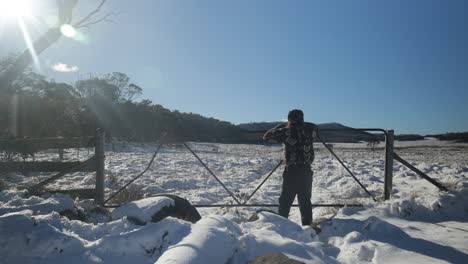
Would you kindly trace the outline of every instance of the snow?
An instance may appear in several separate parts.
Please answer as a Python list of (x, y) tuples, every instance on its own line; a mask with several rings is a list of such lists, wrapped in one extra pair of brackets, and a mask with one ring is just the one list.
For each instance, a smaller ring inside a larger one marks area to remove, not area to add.
[[(386, 216), (386, 210), (378, 210), (392, 205), (382, 204), (379, 208), (367, 209), (349, 216), (340, 214), (324, 225), (320, 238), (328, 241), (333, 248), (338, 252), (337, 259), (344, 263), (366, 262), (371, 263), (465, 263), (468, 256), (467, 244), (468, 234), (463, 232), (456, 235), (452, 233), (457, 231), (453, 223), (447, 222), (435, 222), (430, 218), (422, 219), (418, 221), (410, 219), (390, 217)], [(457, 223), (461, 226), (466, 226), (466, 217), (463, 223)], [(437, 212), (434, 216), (437, 218)]]
[(0, 215), (6, 214), (6, 213), (25, 210), (30, 210), (37, 214), (47, 214), (54, 211), (57, 212), (62, 212), (66, 210), (72, 210), (74, 207), (74, 201), (68, 196), (61, 194), (49, 194), (47, 193), (39, 197), (37, 196), (33, 196), (25, 198), (26, 192), (22, 191), (9, 191), (8, 190), (0, 192)]
[(136, 219), (141, 222), (145, 223), (151, 221), (153, 215), (158, 212), (164, 207), (167, 207), (175, 205), (174, 200), (166, 197), (151, 197), (127, 203), (113, 210), (112, 215), (112, 219), (116, 220), (121, 218), (125, 216), (130, 217)]
[[(188, 234), (191, 226), (184, 221), (168, 218), (156, 223), (149, 223), (144, 226), (136, 226), (123, 220), (119, 220), (104, 224), (97, 225), (98, 232), (94, 233), (92, 225), (62, 218), (56, 213), (38, 216), (32, 215), (32, 211), (20, 211), (22, 212), (8, 214), (0, 217), (0, 230), (2, 230), (2, 240), (0, 244), (0, 253), (3, 263), (104, 263), (126, 263), (130, 262), (143, 263), (153, 263), (155, 258), (159, 257), (162, 251), (166, 249), (169, 244), (175, 243)], [(114, 228), (107, 228), (109, 224)], [(98, 235), (100, 237), (92, 237)]]
[(240, 238), (241, 244), (243, 245), (242, 250), (238, 253), (239, 263), (244, 263), (266, 253), (277, 252), (285, 253), (289, 257), (301, 261), (312, 263), (334, 263), (333, 259), (327, 256), (322, 249), (323, 243), (319, 242), (313, 229), (310, 227), (305, 228), (282, 217), (268, 212), (260, 212), (258, 221), (243, 223), (242, 226), (243, 234)]
[[(449, 188), (450, 192), (443, 192), (397, 162), (394, 166), (394, 186), (391, 200), (374, 203), (341, 166), (321, 145), (316, 145), (316, 158), (314, 162), (313, 203), (362, 203), (364, 208), (314, 208), (314, 222), (321, 222), (322, 232), (316, 235), (312, 228), (299, 226), (300, 216), (298, 208), (293, 208), (289, 220), (268, 212), (259, 212), (256, 220), (248, 221), (258, 208), (199, 208), (202, 219), (194, 224), (170, 217), (155, 223), (151, 222), (152, 214), (175, 203), (172, 199), (162, 196), (150, 197), (157, 194), (171, 193), (185, 198), (194, 204), (233, 203), (232, 199), (187, 150), (178, 145), (164, 147), (147, 173), (129, 186), (129, 192), (145, 198), (124, 205), (108, 213), (96, 209), (91, 200), (73, 199), (66, 195), (46, 193), (40, 196), (32, 196), (22, 189), (49, 176), (44, 173), (26, 175), (11, 173), (0, 178), (9, 189), (0, 192), (0, 263), (233, 263), (246, 263), (267, 253), (280, 252), (291, 258), (307, 263), (468, 263), (468, 144), (439, 141), (434, 139), (415, 142), (395, 142), (395, 151), (402, 157)], [(189, 143), (199, 156), (239, 199), (245, 199), (281, 159), (280, 146), (214, 144), (208, 143)], [(157, 145), (129, 143), (115, 146), (118, 152), (106, 151), (106, 193), (107, 197), (146, 167)], [(362, 144), (334, 144), (333, 148), (373, 195), (379, 198), (383, 195), (384, 156), (381, 145), (374, 151)], [(280, 167), (248, 203), (277, 203), (281, 188), (281, 172), (284, 167)], [(92, 188), (95, 182), (93, 174), (72, 173), (49, 185), (50, 189), (67, 189)], [(83, 160), (90, 157), (86, 152), (69, 149), (64, 157), (68, 160)], [(85, 212), (88, 217), (84, 221), (70, 220), (62, 215), (68, 211)], [(37, 154), (36, 160), (54, 159), (56, 154), (50, 151)]]

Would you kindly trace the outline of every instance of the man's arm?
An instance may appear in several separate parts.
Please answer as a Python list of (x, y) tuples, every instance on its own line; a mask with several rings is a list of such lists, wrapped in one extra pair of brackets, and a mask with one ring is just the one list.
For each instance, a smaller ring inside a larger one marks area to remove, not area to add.
[(312, 134), (314, 137), (318, 137), (318, 135), (320, 131), (320, 130), (319, 126), (313, 123), (305, 122), (305, 124), (307, 127), (311, 129)]
[(263, 137), (264, 140), (272, 140), (281, 141), (281, 138), (284, 134), (284, 130), (285, 126), (284, 124), (280, 124), (271, 129), (266, 132)]
[(307, 122), (304, 123), (304, 124), (309, 127), (315, 132), (318, 132), (320, 130), (319, 126), (313, 123)]

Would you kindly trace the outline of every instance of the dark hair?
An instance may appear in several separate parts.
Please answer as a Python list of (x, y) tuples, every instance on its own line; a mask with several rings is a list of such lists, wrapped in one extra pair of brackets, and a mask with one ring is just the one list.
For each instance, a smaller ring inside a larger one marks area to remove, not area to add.
[(298, 124), (302, 124), (304, 121), (304, 116), (303, 111), (298, 109), (294, 109), (294, 110), (289, 111), (288, 116), (288, 120)]

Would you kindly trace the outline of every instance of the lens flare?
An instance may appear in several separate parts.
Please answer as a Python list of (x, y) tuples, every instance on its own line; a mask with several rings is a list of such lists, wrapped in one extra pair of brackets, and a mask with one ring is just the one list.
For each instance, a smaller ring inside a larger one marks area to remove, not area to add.
[(60, 28), (61, 32), (64, 36), (69, 38), (73, 38), (75, 37), (77, 33), (74, 27), (68, 24), (63, 24)]

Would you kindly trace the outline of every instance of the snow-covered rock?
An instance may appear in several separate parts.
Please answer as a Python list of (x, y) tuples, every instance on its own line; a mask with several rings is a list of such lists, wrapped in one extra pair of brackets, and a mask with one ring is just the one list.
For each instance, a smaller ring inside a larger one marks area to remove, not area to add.
[(237, 224), (220, 216), (210, 216), (201, 220), (192, 226), (190, 234), (177, 244), (171, 247), (160, 257), (156, 263), (165, 264), (200, 263), (228, 263), (234, 256), (240, 245), (238, 238), (241, 234), (241, 230)]
[(140, 222), (145, 223), (151, 221), (153, 215), (160, 211), (164, 207), (174, 206), (175, 204), (174, 200), (170, 198), (162, 196), (152, 197), (130, 202), (119, 207), (113, 210), (112, 215), (113, 220), (120, 219), (125, 216), (129, 218), (133, 218)]

